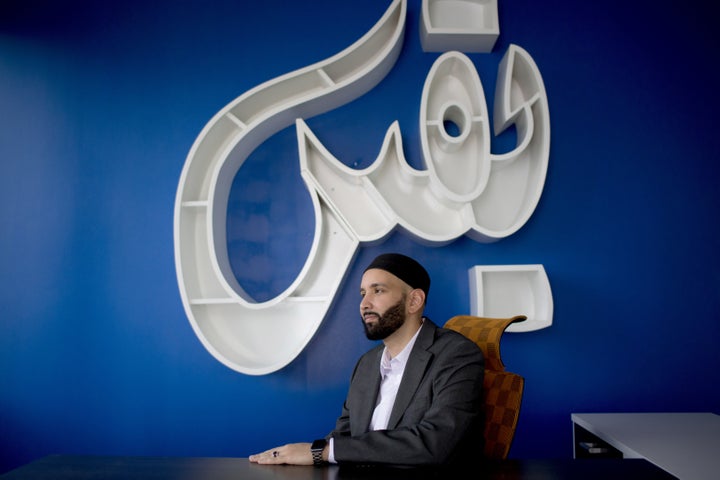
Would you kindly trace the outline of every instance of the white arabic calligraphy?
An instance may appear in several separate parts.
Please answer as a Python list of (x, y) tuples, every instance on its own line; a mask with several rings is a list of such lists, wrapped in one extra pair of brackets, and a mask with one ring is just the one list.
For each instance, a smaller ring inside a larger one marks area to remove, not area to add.
[[(501, 62), (495, 104), (495, 134), (514, 124), (518, 134), (517, 148), (500, 156), (490, 154), (488, 117), (484, 94), (471, 60), (456, 51), (440, 56), (428, 76), (422, 98), (421, 129), (427, 171), (410, 168), (403, 155), (397, 121), (389, 128), (378, 159), (365, 170), (353, 170), (332, 157), (302, 120), (336, 107), (359, 96), (377, 84), (391, 68), (400, 53), (406, 16), (406, 0), (395, 0), (370, 32), (344, 51), (324, 61), (264, 83), (227, 105), (206, 125), (190, 151), (182, 173), (175, 207), (175, 251), (178, 280), (185, 309), (197, 336), (214, 357), (237, 372), (254, 375), (268, 374), (288, 364), (303, 350), (323, 320), (361, 243), (378, 241), (399, 226), (422, 242), (439, 246), (463, 235), (487, 243), (510, 235), (525, 223), (535, 209), (543, 188), (549, 153), (549, 113), (541, 76), (530, 56), (518, 46), (511, 46)], [(238, 284), (228, 261), (225, 219), (230, 182), (246, 158), (260, 143), (294, 120), (296, 124), (302, 175), (311, 197), (316, 221), (313, 242), (307, 259), (299, 275), (285, 291), (268, 301), (256, 302)], [(459, 135), (447, 135), (442, 122), (452, 120), (459, 128)]]

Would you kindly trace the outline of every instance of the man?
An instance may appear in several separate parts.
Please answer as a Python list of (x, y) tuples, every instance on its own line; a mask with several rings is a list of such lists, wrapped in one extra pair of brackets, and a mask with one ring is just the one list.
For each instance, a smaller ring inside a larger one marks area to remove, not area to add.
[(353, 372), (347, 396), (334, 430), (324, 438), (311, 443), (287, 444), (249, 457), (249, 461), (261, 464), (285, 464), (308, 465), (326, 463), (357, 463), (415, 465), (459, 464), (465, 462), (476, 462), (483, 449), (483, 422), (481, 403), (484, 362), (482, 352), (477, 345), (457, 332), (437, 327), (431, 320), (423, 316), (430, 285), (429, 275), (418, 262), (402, 254), (390, 253), (378, 256), (364, 271), (360, 288), (360, 312), (366, 335), (371, 340), (382, 340), (382, 344), (372, 349), (360, 358)]

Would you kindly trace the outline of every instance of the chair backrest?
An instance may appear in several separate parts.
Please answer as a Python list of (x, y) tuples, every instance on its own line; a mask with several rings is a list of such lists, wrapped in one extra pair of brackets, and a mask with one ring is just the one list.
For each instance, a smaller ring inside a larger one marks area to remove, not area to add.
[(524, 378), (518, 374), (506, 371), (500, 355), (500, 339), (506, 328), (512, 323), (526, 320), (527, 316), (521, 315), (509, 318), (491, 318), (463, 315), (452, 317), (444, 327), (459, 332), (475, 342), (483, 351), (485, 359), (484, 390), (483, 394), (485, 413), (485, 437), (484, 454), (485, 458), (506, 459), (510, 449), (518, 420), (524, 386)]

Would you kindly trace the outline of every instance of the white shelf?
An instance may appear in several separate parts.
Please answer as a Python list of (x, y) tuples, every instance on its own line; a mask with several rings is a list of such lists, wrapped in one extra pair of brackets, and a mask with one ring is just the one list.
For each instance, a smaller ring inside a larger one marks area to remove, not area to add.
[[(185, 311), (195, 332), (209, 352), (228, 367), (245, 374), (263, 375), (283, 368), (302, 351), (321, 324), (360, 245), (381, 243), (395, 229), (402, 229), (421, 243), (440, 246), (466, 235), (479, 242), (493, 242), (510, 235), (522, 227), (534, 211), (543, 188), (549, 155), (549, 117), (543, 81), (531, 57), (522, 49), (511, 44), (499, 67), (495, 104), (495, 134), (514, 125), (517, 130), (517, 144), (511, 151), (497, 156), (490, 152), (490, 125), (484, 92), (475, 67), (465, 55), (453, 51), (439, 57), (428, 74), (421, 100), (421, 132), (426, 170), (411, 168), (404, 156), (398, 121), (390, 125), (376, 161), (366, 169), (354, 170), (335, 159), (310, 130), (303, 119), (332, 109), (357, 98), (375, 86), (392, 68), (402, 48), (406, 17), (406, 0), (394, 0), (380, 20), (357, 42), (331, 58), (261, 84), (226, 105), (205, 125), (188, 154), (180, 179), (175, 206), (175, 258), (178, 281)], [(270, 136), (296, 122), (301, 172), (312, 202), (315, 219), (313, 243), (303, 268), (291, 285), (274, 299), (256, 302), (237, 281), (228, 258), (226, 227), (227, 203), (232, 181), (250, 153)], [(459, 129), (456, 135), (445, 129), (448, 121)]]
[(297, 117), (310, 117), (348, 103), (374, 87), (392, 68), (401, 50), (406, 18), (406, 0), (395, 0), (376, 24), (358, 41), (333, 57), (266, 82), (248, 91), (227, 105), (212, 118), (200, 133), (189, 153), (182, 172), (176, 197), (174, 234), (177, 277), (186, 313), (195, 332), (203, 344), (219, 361), (238, 372), (256, 375), (269, 373), (285, 366), (300, 353), (317, 329), (332, 301), (358, 246), (358, 240), (318, 197), (314, 190), (310, 190), (316, 221), (315, 235), (309, 256), (299, 276), (285, 292), (266, 302), (256, 302), (237, 282), (228, 258), (226, 230), (227, 203), (232, 180), (245, 160), (255, 148), (275, 133), (293, 123)]
[(465, 203), (475, 200), (485, 189), (489, 178), (491, 165), (488, 110), (480, 78), (471, 60), (460, 52), (448, 52), (439, 58), (433, 65), (425, 82), (420, 111), (420, 128), (423, 153), (432, 183), (442, 197), (454, 202)]
[(499, 35), (499, 21), (497, 0), (423, 0), (420, 24), (422, 49), (427, 52), (444, 52), (453, 50), (484, 53), (491, 52)]
[[(366, 169), (350, 169), (331, 155), (300, 118), (296, 121), (302, 174), (308, 184), (312, 185), (361, 242), (376, 242), (397, 227), (407, 232), (421, 244), (444, 245), (466, 234), (478, 242), (492, 242), (511, 235), (524, 225), (535, 210), (544, 186), (549, 156), (549, 116), (545, 91), (539, 72), (529, 54), (512, 44), (503, 58), (498, 78), (495, 118), (496, 134), (515, 124), (517, 131), (517, 146), (507, 153), (495, 155), (490, 152), (490, 128), (484, 93), (476, 69), (466, 56), (458, 52), (449, 52), (439, 57), (433, 65), (426, 80), (421, 101), (420, 128), (426, 170), (411, 168), (404, 156), (399, 125), (396, 121), (389, 128), (377, 160)], [(442, 125), (447, 120), (457, 123), (460, 133), (453, 137)]]
[(518, 315), (524, 315), (528, 317), (525, 321), (513, 324), (507, 328), (507, 332), (524, 332), (542, 329), (551, 326), (553, 315), (553, 300), (549, 280), (542, 265), (512, 265), (508, 266), (475, 266), (469, 270), (469, 278), (471, 305), (471, 315), (495, 318), (506, 318)]

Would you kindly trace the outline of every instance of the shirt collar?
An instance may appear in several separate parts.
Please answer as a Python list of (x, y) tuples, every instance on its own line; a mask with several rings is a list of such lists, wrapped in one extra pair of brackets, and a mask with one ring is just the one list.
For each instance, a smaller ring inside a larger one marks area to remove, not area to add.
[(416, 340), (424, 322), (424, 317), (423, 322), (404, 348), (395, 358), (390, 359), (387, 347), (384, 348), (380, 364), (380, 371), (383, 376), (389, 373), (394, 369), (397, 368), (401, 371), (403, 371)]

